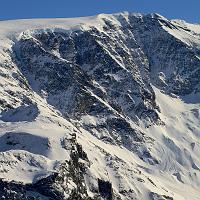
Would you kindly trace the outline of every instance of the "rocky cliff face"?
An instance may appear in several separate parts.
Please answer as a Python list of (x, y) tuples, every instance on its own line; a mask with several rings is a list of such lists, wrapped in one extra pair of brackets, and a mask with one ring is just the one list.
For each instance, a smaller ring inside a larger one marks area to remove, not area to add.
[[(120, 13), (111, 15), (101, 15), (94, 17), (72, 20), (20, 21), (16, 22), (19, 28), (11, 22), (1, 22), (0, 26), (10, 23), (10, 29), (5, 27), (0, 35), (1, 39), (0, 75), (1, 95), (0, 100), (1, 160), (1, 187), (0, 191), (2, 199), (121, 199), (184, 199), (180, 188), (188, 187), (193, 195), (193, 199), (197, 199), (198, 193), (194, 188), (199, 186), (199, 169), (200, 164), (198, 142), (200, 128), (198, 124), (200, 103), (199, 98), (200, 74), (200, 26), (191, 24), (181, 21), (170, 21), (157, 14), (144, 15), (127, 13)], [(175, 181), (177, 181), (173, 189), (168, 186)], [(11, 177), (17, 170), (18, 174), (16, 178)]]

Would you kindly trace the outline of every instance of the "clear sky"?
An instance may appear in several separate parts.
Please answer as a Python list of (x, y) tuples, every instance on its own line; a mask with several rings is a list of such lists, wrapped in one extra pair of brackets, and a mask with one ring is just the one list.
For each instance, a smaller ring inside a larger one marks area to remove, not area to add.
[(101, 13), (112, 13), (116, 12), (125, 11), (147, 13), (156, 12), (170, 19), (183, 19), (192, 22), (200, 23), (200, 0), (0, 0), (0, 20), (12, 19), (37, 18), (63, 18), (85, 16), (95, 15)]

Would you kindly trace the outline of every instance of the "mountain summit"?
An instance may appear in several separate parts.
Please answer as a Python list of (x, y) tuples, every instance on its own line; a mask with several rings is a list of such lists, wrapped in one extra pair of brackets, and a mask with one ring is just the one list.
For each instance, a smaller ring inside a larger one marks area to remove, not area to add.
[(23, 200), (27, 199), (44, 200), (172, 200), (199, 200), (200, 170), (200, 25), (192, 24), (179, 20), (169, 20), (158, 14), (136, 14), (124, 12), (116, 14), (101, 14), (96, 16), (70, 19), (43, 19), (0, 21), (0, 199), (10, 199)]

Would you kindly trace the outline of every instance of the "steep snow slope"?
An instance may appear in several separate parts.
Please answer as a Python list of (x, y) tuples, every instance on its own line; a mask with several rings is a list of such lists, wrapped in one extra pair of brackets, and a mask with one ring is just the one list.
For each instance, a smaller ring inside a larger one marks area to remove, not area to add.
[(171, 21), (157, 14), (141, 15), (143, 14), (120, 13), (111, 15), (102, 14), (94, 17), (71, 19), (45, 19), (4, 21), (0, 22), (0, 145), (0, 195), (2, 199), (24, 199), (33, 197), (37, 199), (128, 199), (170, 199), (181, 200), (190, 199), (199, 200), (200, 172), (200, 157), (199, 140), (200, 124), (200, 25), (195, 25), (176, 20)]

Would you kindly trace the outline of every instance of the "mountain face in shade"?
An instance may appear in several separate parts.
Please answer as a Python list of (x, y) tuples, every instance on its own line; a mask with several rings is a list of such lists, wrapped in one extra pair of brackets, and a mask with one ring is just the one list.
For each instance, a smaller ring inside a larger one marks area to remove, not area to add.
[(56, 200), (158, 200), (198, 200), (200, 194), (199, 190), (200, 182), (200, 80), (200, 25), (192, 24), (179, 20), (169, 20), (157, 14), (134, 14), (125, 12), (111, 15), (103, 14), (97, 16), (71, 19), (45, 19), (4, 21), (0, 21), (0, 199), (10, 199), (23, 200), (27, 199)]

